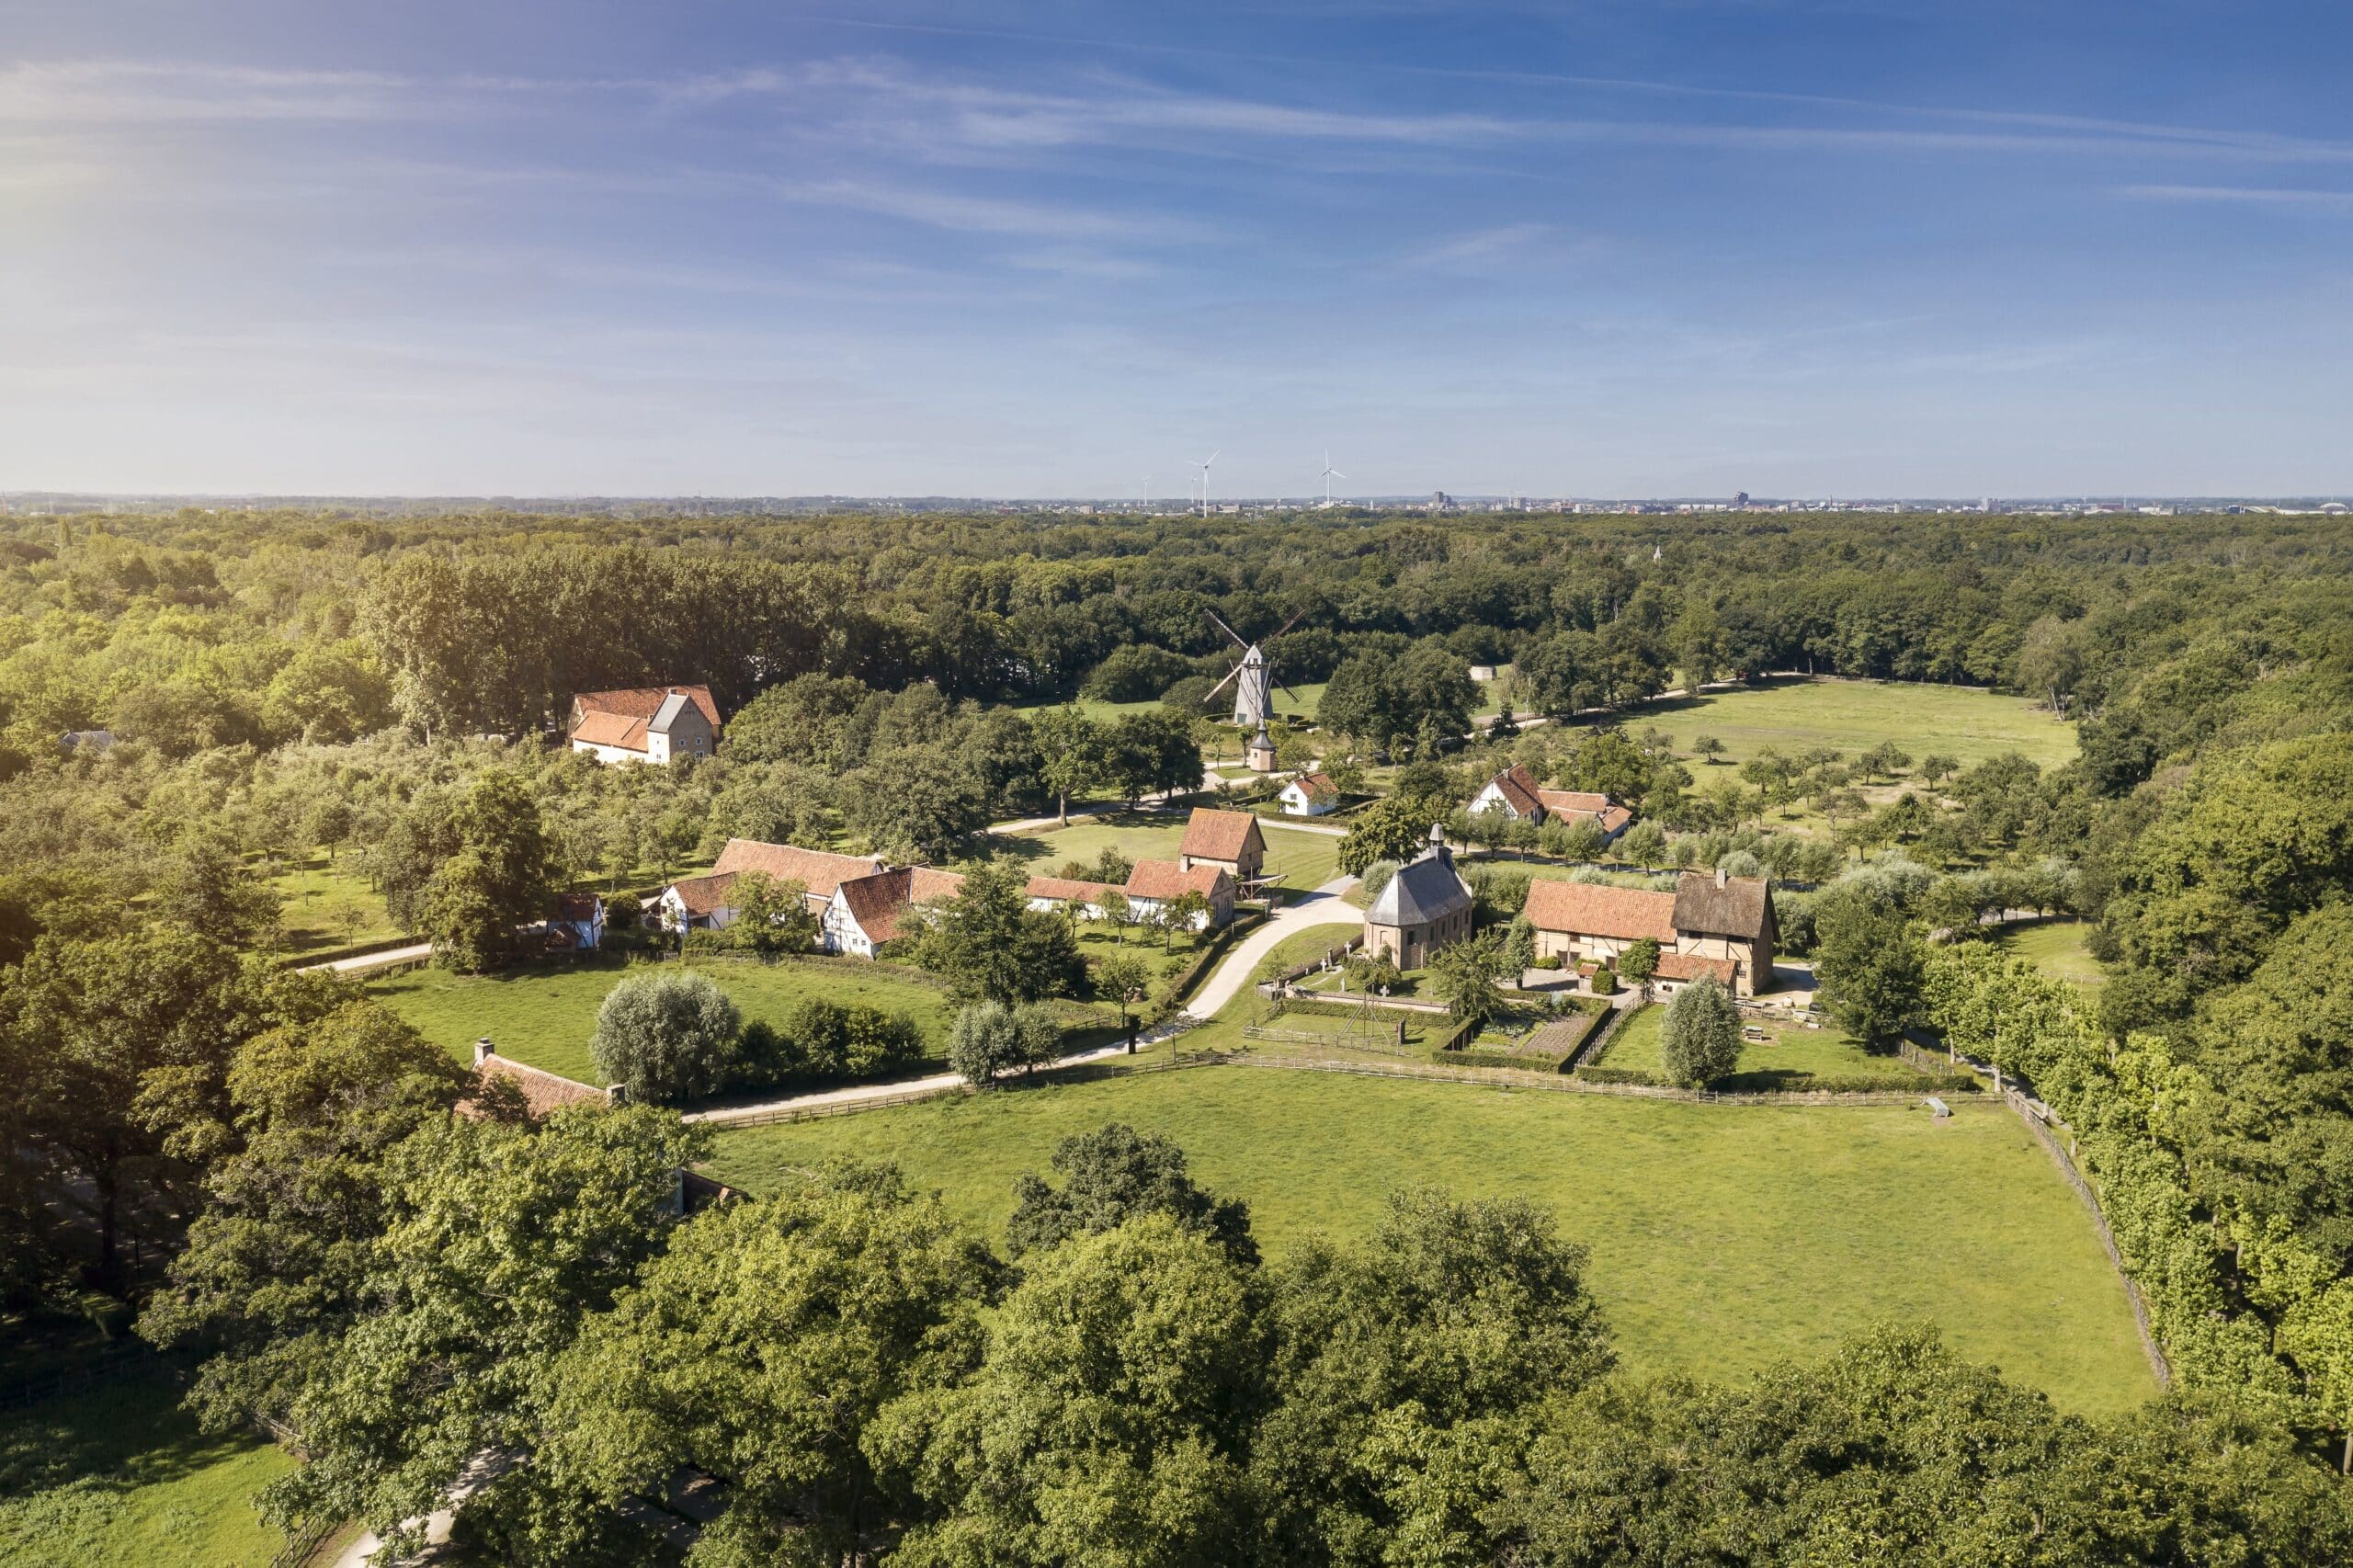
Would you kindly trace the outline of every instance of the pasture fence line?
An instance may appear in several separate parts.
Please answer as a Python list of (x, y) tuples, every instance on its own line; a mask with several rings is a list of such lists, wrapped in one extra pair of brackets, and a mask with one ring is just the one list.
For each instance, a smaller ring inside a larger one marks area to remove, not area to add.
[(2145, 1356), (2161, 1389), (2171, 1387), (2171, 1368), (2155, 1338), (2143, 1296), (2124, 1263), (2095, 1188), (2050, 1131), (2041, 1106), (2013, 1086), (2003, 1086), (1999, 1097), (2026, 1126), (2089, 1211), (2103, 1249), (2124, 1287)]
[(1252, 1052), (1233, 1058), (1233, 1064), (1464, 1084), (1496, 1088), (1522, 1088), (1696, 1103), (1768, 1106), (1919, 1106), (1927, 1096), (1914, 1090), (1857, 1091), (1720, 1091), (1662, 1085), (1604, 1084), (1560, 1074), (1506, 1069), (1407, 1065), (1350, 1059), (1267, 1055)]
[[(818, 1120), (979, 1093), (980, 1087), (960, 1080), (892, 1094), (806, 1105), (780, 1105), (731, 1117), (718, 1124), (732, 1129)], [(1167, 1057), (1083, 1062), (1004, 1078), (987, 1086), (991, 1090), (1011, 1090), (1104, 1080), (1217, 1064), (1233, 1059), (1233, 1053), (1211, 1050), (1174, 1052)]]

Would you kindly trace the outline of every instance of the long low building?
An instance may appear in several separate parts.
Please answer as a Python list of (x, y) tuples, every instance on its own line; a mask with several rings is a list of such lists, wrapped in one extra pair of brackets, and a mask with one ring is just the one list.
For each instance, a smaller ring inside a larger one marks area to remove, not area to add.
[(1655, 980), (1667, 992), (1702, 977), (1713, 978), (1744, 997), (1769, 988), (1777, 934), (1769, 878), (1733, 878), (1719, 872), (1685, 872), (1674, 892), (1551, 880), (1531, 882), (1524, 913), (1535, 930), (1538, 957), (1616, 965), (1627, 949), (1644, 938), (1657, 943), (1662, 959)]

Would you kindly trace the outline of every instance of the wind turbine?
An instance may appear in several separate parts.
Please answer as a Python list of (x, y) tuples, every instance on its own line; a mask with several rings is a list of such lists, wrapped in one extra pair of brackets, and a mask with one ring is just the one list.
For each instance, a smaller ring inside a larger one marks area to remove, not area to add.
[(1325, 463), (1320, 476), (1324, 483), (1324, 506), (1328, 507), (1333, 504), (1330, 486), (1330, 480), (1335, 477), (1345, 478), (1346, 476), (1331, 465), (1327, 449)]
[(1201, 517), (1206, 517), (1209, 514), (1210, 481), (1210, 467), (1222, 453), (1221, 449), (1212, 452), (1211, 457), (1193, 465), (1200, 471), (1201, 485)]

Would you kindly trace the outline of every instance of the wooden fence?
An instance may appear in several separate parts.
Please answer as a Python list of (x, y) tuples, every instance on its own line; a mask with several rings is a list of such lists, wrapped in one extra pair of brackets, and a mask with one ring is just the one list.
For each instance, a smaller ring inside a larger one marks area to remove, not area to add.
[(1926, 1096), (1918, 1091), (1733, 1091), (1694, 1090), (1665, 1085), (1599, 1084), (1561, 1074), (1488, 1068), (1466, 1068), (1247, 1053), (1233, 1059), (1235, 1064), (1467, 1084), (1495, 1088), (1531, 1088), (1550, 1091), (1699, 1103), (1768, 1106), (1919, 1106)]
[[(834, 1118), (982, 1092), (971, 1084), (960, 1081), (888, 1094), (812, 1105), (785, 1104), (748, 1112), (713, 1124), (727, 1129), (793, 1123)], [(1137, 1059), (1114, 1058), (1052, 1068), (998, 1080), (991, 1089), (1012, 1090), (1095, 1081), (1213, 1064), (1233, 1059), (1234, 1053), (1205, 1051), (1174, 1052), (1167, 1057)]]

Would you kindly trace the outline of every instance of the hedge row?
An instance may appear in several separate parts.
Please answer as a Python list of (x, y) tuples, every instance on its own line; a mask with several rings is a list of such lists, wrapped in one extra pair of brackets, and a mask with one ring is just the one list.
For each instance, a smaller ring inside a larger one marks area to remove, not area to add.
[[(1727, 1080), (1714, 1085), (1724, 1092), (1806, 1094), (1902, 1091), (1927, 1095), (1957, 1095), (1976, 1092), (1979, 1080), (1968, 1074), (1915, 1074), (1899, 1079), (1888, 1076), (1847, 1075), (1816, 1075), (1786, 1086), (1745, 1088)], [(1679, 1086), (1661, 1075), (1644, 1070), (1581, 1065), (1571, 1075), (1593, 1084), (1668, 1087)]]
[(1216, 939), (1201, 949), (1183, 970), (1168, 979), (1162, 988), (1160, 1002), (1163, 1017), (1177, 1013), (1210, 968), (1243, 935), (1267, 921), (1269, 914), (1262, 908), (1236, 917), (1224, 927)]
[(1429, 1053), (1431, 1061), (1441, 1065), (1511, 1069), (1541, 1073), (1559, 1073), (1564, 1069), (1566, 1058), (1550, 1053), (1523, 1054), (1495, 1048), (1464, 1047), (1451, 1050), (1434, 1050)]

